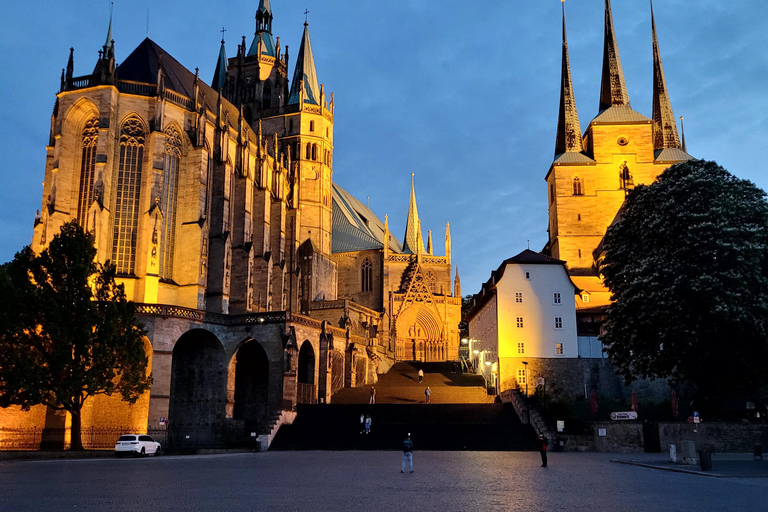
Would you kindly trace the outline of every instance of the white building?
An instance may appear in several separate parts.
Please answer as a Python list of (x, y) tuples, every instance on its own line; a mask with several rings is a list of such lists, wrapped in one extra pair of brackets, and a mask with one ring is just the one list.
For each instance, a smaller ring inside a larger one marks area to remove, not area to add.
[(580, 356), (578, 348), (575, 297), (580, 291), (569, 277), (564, 262), (530, 250), (526, 250), (504, 261), (475, 297), (475, 305), (468, 317), (470, 337), (470, 356), (495, 386), (498, 392), (518, 386), (525, 392), (527, 383), (528, 392), (533, 393), (537, 384), (544, 382), (569, 365), (559, 364), (558, 360), (574, 360)]

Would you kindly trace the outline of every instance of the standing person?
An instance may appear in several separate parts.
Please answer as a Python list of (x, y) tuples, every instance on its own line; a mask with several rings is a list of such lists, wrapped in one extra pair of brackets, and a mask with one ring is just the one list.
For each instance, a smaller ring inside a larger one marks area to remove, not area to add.
[(430, 403), (431, 391), (430, 387), (428, 385), (424, 391), (426, 399), (426, 403)]
[(419, 369), (418, 374), (418, 383), (422, 383), (424, 375), (423, 369)]
[(364, 430), (364, 426), (365, 416), (366, 415), (362, 414), (360, 416), (360, 434), (362, 434)]
[(374, 386), (371, 386), (370, 395), (369, 404), (375, 404), (376, 398), (376, 391)]
[(408, 433), (406, 438), (403, 442), (403, 458), (401, 468), (401, 473), (405, 473), (406, 463), (407, 461), (409, 464), (410, 473), (413, 473), (413, 443), (410, 437), (410, 433)]
[(538, 446), (541, 457), (542, 462), (541, 467), (547, 467), (547, 456), (548, 438), (544, 434), (540, 434), (538, 441)]
[(365, 428), (365, 433), (368, 434), (370, 433), (370, 429), (372, 420), (370, 416), (371, 415), (366, 415), (365, 418), (364, 422)]

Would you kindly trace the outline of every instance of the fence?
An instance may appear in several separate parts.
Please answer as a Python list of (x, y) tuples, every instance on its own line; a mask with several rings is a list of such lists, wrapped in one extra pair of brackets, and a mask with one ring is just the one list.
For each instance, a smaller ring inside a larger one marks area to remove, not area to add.
[[(0, 451), (35, 451), (40, 450), (43, 439), (54, 441), (58, 446), (69, 449), (71, 441), (71, 429), (57, 429), (51, 428), (43, 429), (35, 427), (31, 428), (0, 428)], [(84, 449), (89, 450), (113, 450), (118, 437), (126, 433), (146, 433), (165, 446), (167, 441), (166, 428), (151, 428), (138, 432), (131, 428), (117, 427), (104, 428), (86, 427), (81, 430), (81, 437)]]

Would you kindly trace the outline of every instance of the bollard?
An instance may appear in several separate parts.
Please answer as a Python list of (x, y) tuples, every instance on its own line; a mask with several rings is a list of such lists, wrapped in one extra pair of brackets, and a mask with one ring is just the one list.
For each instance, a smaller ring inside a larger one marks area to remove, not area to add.
[(760, 444), (756, 444), (755, 443), (753, 452), (754, 454), (754, 460), (759, 461), (763, 460), (762, 451), (762, 445)]
[(677, 461), (677, 454), (676, 445), (670, 443), (669, 448), (669, 462), (674, 463), (678, 462)]
[(701, 450), (699, 452), (700, 468), (704, 471), (710, 471), (712, 468), (711, 450)]

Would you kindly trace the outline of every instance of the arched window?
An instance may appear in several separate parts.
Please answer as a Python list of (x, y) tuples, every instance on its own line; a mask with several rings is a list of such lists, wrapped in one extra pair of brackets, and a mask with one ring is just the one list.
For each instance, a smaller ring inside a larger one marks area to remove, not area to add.
[(427, 271), (426, 274), (426, 283), (432, 293), (436, 293), (436, 278), (435, 274), (431, 271)]
[(120, 133), (120, 148), (119, 167), (115, 187), (115, 192), (112, 259), (118, 273), (123, 274), (134, 274), (137, 231), (138, 225), (143, 152), (145, 142), (144, 123), (136, 116), (131, 116), (123, 123)]
[(361, 292), (367, 292), (372, 291), (372, 264), (371, 259), (367, 258), (363, 262), (361, 268)]
[(263, 95), (262, 108), (271, 108), (271, 103), (272, 89), (269, 81), (268, 80), (264, 82), (263, 91)]
[(164, 152), (162, 192), (159, 205), (163, 216), (160, 245), (160, 251), (159, 274), (162, 279), (173, 279), (173, 264), (174, 256), (179, 170), (181, 151), (181, 138), (179, 132), (171, 126), (166, 132), (167, 137)]
[(99, 121), (95, 116), (86, 122), (82, 135), (82, 142), (81, 147), (82, 151), (79, 193), (78, 202), (77, 219), (81, 226), (86, 226), (86, 221), (87, 213), (94, 199), (93, 195), (94, 185), (95, 163)]
[(306, 146), (306, 159), (309, 160), (311, 159), (311, 155), (312, 147), (310, 143), (307, 143)]
[(583, 195), (583, 191), (582, 184), (579, 177), (574, 177), (573, 182), (573, 195)]
[(315, 144), (313, 144), (312, 149), (312, 160), (317, 160), (317, 145)]

